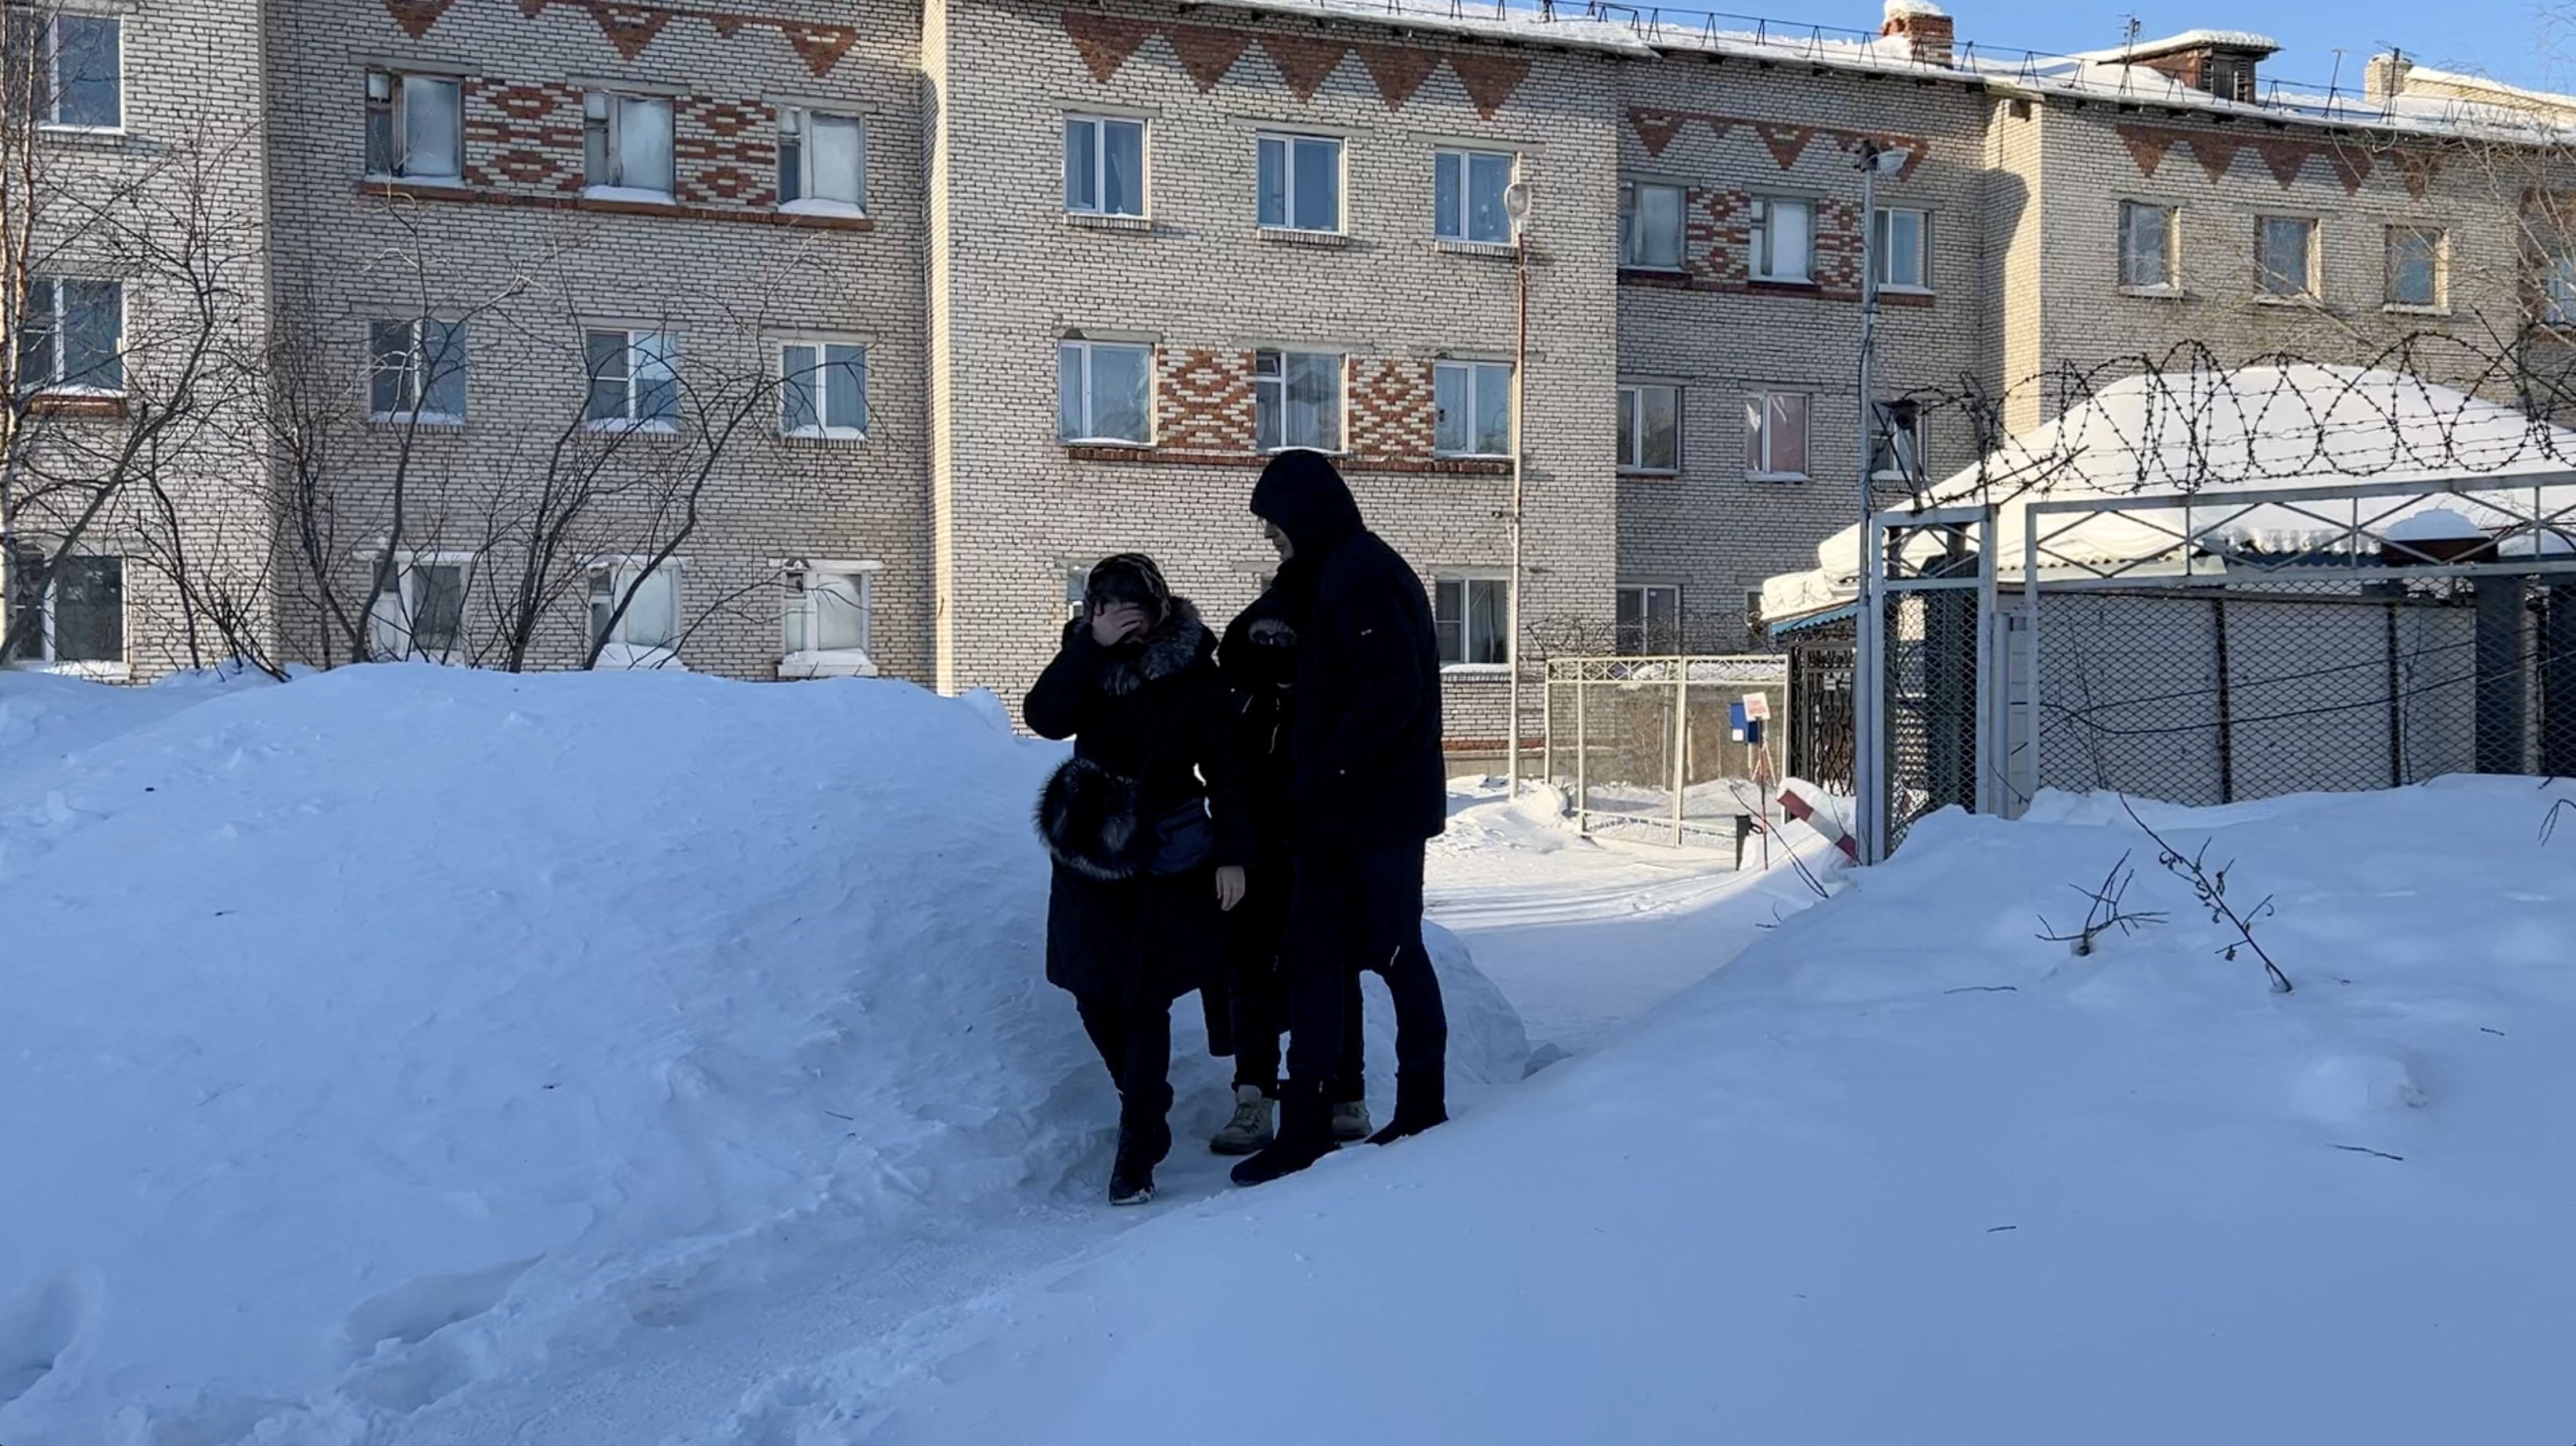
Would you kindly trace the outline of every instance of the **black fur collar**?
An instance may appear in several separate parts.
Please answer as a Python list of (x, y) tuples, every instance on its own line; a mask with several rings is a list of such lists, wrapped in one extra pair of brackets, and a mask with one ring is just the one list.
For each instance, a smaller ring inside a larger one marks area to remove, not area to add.
[(1198, 659), (1207, 643), (1207, 630), (1193, 604), (1185, 598), (1174, 594), (1166, 617), (1133, 652), (1123, 650), (1100, 670), (1100, 687), (1113, 695), (1126, 697), (1150, 682), (1179, 673)]

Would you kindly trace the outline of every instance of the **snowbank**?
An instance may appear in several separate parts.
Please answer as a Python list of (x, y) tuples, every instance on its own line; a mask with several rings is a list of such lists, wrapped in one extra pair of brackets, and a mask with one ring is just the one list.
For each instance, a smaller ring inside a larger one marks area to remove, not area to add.
[[(2576, 1188), (2564, 1123), (2576, 1113), (2576, 985), (2571, 837), (2536, 838), (2549, 799), (2526, 780), (2461, 780), (2397, 793), (2281, 799), (2205, 815), (2158, 809), (2149, 822), (2230, 872), (2230, 899), (2278, 899), (2260, 933), (2298, 989), (2273, 995), (2115, 807), (2052, 799), (2047, 823), (1935, 816), (1835, 902), (1798, 914), (1635, 1036), (1538, 1076), (1510, 1107), (1166, 1220), (993, 1301), (906, 1374), (863, 1352), (790, 1374), (708, 1442), (1097, 1443), (1196, 1439), (1214, 1424), (1232, 1444), (1332, 1441), (1906, 1443), (2399, 1443), (2563, 1440), (2576, 1411), (2568, 1213)], [(2034, 937), (2042, 913), (2063, 929), (2124, 851), (2138, 870), (2127, 901), (2171, 920), (2083, 958)]]
[[(1112, 1114), (1106, 1081), (1063, 997), (1040, 980), (1043, 865), (1027, 807), (1059, 748), (1009, 737), (990, 706), (872, 680), (760, 686), (653, 673), (519, 677), (386, 664), (271, 687), (219, 690), (154, 721), (131, 714), (162, 690), (97, 698), (2, 678), (10, 719), (48, 747), (0, 760), (0, 884), (12, 927), (1, 977), (16, 1038), (0, 1058), (0, 1130), (16, 1169), (0, 1200), (0, 1439), (21, 1446), (385, 1441), (432, 1404), (620, 1352), (637, 1333), (682, 1328), (721, 1295), (863, 1260), (895, 1273), (920, 1225), (1001, 1235), (1031, 1202), (1097, 1198)], [(1464, 1093), (1520, 1076), (1526, 1045), (1510, 1008), (1442, 937)], [(1222, 1066), (1200, 1057), (1178, 1074), (1188, 1123), (1215, 1106)], [(832, 1219), (829, 1261), (776, 1254), (783, 1223)], [(85, 707), (131, 731), (72, 748)]]

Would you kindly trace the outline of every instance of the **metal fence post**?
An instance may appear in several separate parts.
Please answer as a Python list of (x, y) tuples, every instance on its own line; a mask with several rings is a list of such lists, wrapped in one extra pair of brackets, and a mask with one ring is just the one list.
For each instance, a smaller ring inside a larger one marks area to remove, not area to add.
[(1675, 847), (1681, 847), (1685, 837), (1688, 726), (1687, 711), (1687, 664), (1677, 658), (1674, 662), (1675, 674), (1673, 780), (1673, 822)]
[(1549, 788), (1555, 787), (1554, 754), (1554, 736), (1552, 712), (1552, 702), (1555, 664), (1552, 659), (1542, 663), (1542, 760), (1543, 780)]
[(1587, 703), (1588, 663), (1578, 661), (1575, 672), (1576, 749), (1575, 772), (1575, 809), (1579, 833), (1588, 833), (1588, 760)]

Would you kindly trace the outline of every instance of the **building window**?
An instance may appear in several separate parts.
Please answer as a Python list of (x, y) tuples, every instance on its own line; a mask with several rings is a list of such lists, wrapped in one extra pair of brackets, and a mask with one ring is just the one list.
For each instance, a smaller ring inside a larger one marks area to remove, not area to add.
[(419, 658), (443, 662), (452, 661), (460, 654), (468, 569), (462, 560), (404, 560), (391, 588), (378, 598), (369, 622), (376, 656), (387, 659)]
[(673, 107), (668, 98), (595, 91), (586, 94), (584, 132), (586, 180), (590, 194), (628, 195), (638, 199), (669, 200), (674, 186)]
[(1623, 584), (1617, 588), (1614, 632), (1616, 653), (1627, 656), (1665, 656), (1681, 654), (1679, 586), (1662, 584)]
[(2389, 306), (2434, 310), (2445, 305), (2447, 236), (2441, 229), (2414, 227), (2390, 227), (2386, 234), (2385, 300)]
[(1509, 663), (1509, 582), (1498, 578), (1440, 578), (1433, 582), (1435, 625), (1439, 662), (1443, 665), (1501, 665)]
[(2124, 200), (2119, 211), (2119, 266), (2120, 286), (2141, 290), (2167, 290), (2178, 286), (2175, 239), (2178, 214), (2176, 208)]
[(2218, 98), (2251, 103), (2255, 94), (2256, 62), (2244, 55), (2212, 54), (2205, 59), (2202, 67), (2200, 89)]
[(872, 674), (875, 670), (869, 655), (873, 563), (811, 560), (790, 567), (788, 579), (791, 588), (782, 616), (783, 673), (789, 676), (817, 676), (825, 673)]
[(1754, 280), (1801, 283), (1812, 279), (1812, 203), (1800, 198), (1756, 197), (1751, 203), (1749, 270)]
[(462, 179), (461, 84), (455, 78), (371, 71), (365, 77), (366, 115), (366, 172), (369, 177), (418, 179), (456, 183)]
[(1877, 424), (1873, 432), (1871, 466), (1872, 476), (1881, 479), (1919, 483), (1922, 479), (1922, 407), (1920, 401), (1902, 399), (1877, 404)]
[(1618, 388), (1618, 467), (1620, 471), (1663, 473), (1678, 472), (1678, 388), (1661, 385), (1626, 385)]
[(680, 576), (677, 564), (667, 563), (649, 572), (634, 564), (595, 568), (590, 575), (589, 593), (592, 641), (601, 651), (601, 666), (657, 666), (668, 660), (680, 642)]
[(1333, 137), (1265, 135), (1258, 137), (1258, 224), (1265, 228), (1332, 233), (1342, 230), (1341, 204), (1343, 141)]
[(1085, 617), (1088, 581), (1092, 564), (1067, 564), (1063, 574), (1065, 613), (1068, 621), (1078, 621)]
[(2316, 296), (2315, 278), (2316, 222), (2313, 218), (2264, 217), (2257, 220), (2257, 283), (2260, 294), (2270, 297), (2308, 299)]
[(1898, 291), (1928, 291), (1932, 288), (1929, 261), (1931, 214), (1921, 209), (1879, 209), (1874, 220), (1875, 233), (1873, 243), (1878, 286)]
[[(118, 17), (67, 13), (44, 14), (12, 7), (6, 19), (6, 53), (13, 114), (33, 119), (39, 125), (71, 129), (112, 130), (123, 127), (121, 21)], [(33, 73), (22, 80), (18, 70), (29, 65)]]
[(2544, 322), (2552, 326), (2576, 325), (2576, 252), (2562, 252), (2550, 256), (2545, 260), (2544, 293)]
[(1768, 392), (1749, 395), (1745, 411), (1747, 475), (1758, 480), (1802, 480), (1807, 474), (1809, 395), (1797, 392)]
[(1068, 443), (1150, 444), (1152, 437), (1151, 387), (1153, 348), (1145, 344), (1066, 340), (1059, 342), (1059, 439)]
[(1144, 215), (1144, 169), (1145, 123), (1137, 120), (1067, 116), (1064, 129), (1065, 210), (1076, 214), (1137, 217)]
[(15, 342), (21, 390), (101, 395), (121, 395), (126, 385), (121, 349), (124, 308), (121, 282), (39, 278), (27, 283), (25, 319)]
[(1685, 189), (1679, 186), (1629, 182), (1621, 187), (1619, 223), (1620, 264), (1628, 268), (1654, 270), (1681, 270), (1684, 244)]
[(1442, 240), (1503, 245), (1511, 241), (1511, 225), (1504, 197), (1512, 182), (1516, 158), (1511, 153), (1456, 150), (1442, 150), (1435, 152), (1435, 236)]
[(462, 422), (466, 416), (467, 361), (466, 323), (421, 318), (370, 322), (370, 414), (377, 421)]
[(1256, 449), (1263, 452), (1299, 448), (1330, 452), (1340, 450), (1342, 429), (1342, 358), (1338, 353), (1261, 350), (1255, 353), (1254, 382)]
[(778, 195), (782, 210), (844, 214), (863, 213), (866, 203), (864, 126), (858, 118), (784, 106), (778, 113)]
[(1509, 456), (1511, 449), (1512, 366), (1500, 363), (1436, 362), (1434, 369), (1435, 423), (1434, 454), (1449, 456)]
[(823, 341), (796, 341), (780, 347), (781, 429), (784, 436), (807, 438), (861, 438), (868, 426), (868, 349), (858, 344)]
[(21, 555), (12, 571), (39, 600), (40, 625), (24, 634), (19, 657), (23, 660), (58, 664), (120, 667), (125, 661), (124, 572), (122, 557), (75, 555), (58, 558), (48, 571), (41, 556)]
[(636, 330), (591, 330), (584, 334), (590, 384), (584, 420), (603, 431), (627, 428), (669, 430), (677, 426), (679, 396), (676, 369), (678, 338), (670, 333)]

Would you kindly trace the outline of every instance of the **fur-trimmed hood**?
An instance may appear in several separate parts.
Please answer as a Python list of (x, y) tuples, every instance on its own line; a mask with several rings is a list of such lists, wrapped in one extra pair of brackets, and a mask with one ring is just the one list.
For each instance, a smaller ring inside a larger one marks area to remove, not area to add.
[[(1115, 696), (1129, 696), (1148, 683), (1181, 672), (1195, 662), (1210, 645), (1208, 632), (1195, 606), (1185, 597), (1173, 595), (1165, 618), (1139, 644), (1119, 647), (1098, 672), (1100, 687)], [(1077, 619), (1072, 626), (1087, 627), (1088, 623)]]

